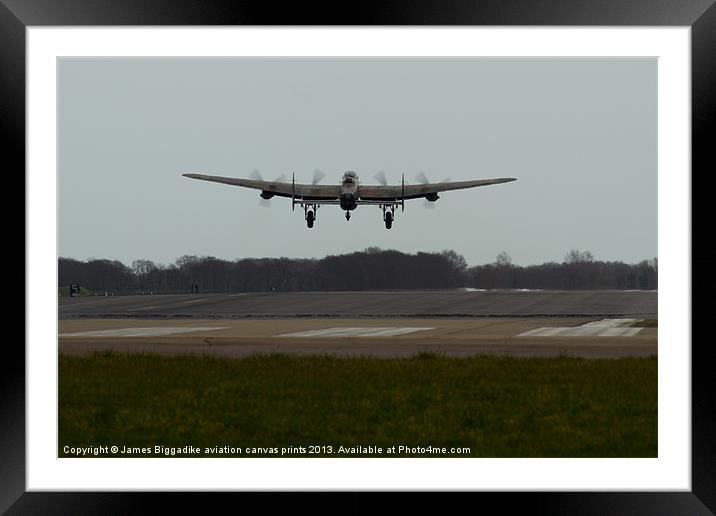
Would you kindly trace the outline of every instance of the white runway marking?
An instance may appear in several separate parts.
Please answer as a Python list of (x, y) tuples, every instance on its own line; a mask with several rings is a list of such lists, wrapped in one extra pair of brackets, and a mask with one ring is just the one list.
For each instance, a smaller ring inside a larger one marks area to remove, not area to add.
[(154, 305), (152, 306), (140, 307), (127, 310), (128, 311), (132, 311), (145, 310), (158, 308), (159, 307)]
[(179, 302), (182, 304), (188, 303), (192, 303), (206, 300), (206, 298), (203, 298), (199, 299), (194, 299), (186, 301)]
[(613, 319), (604, 319), (584, 324), (582, 327), (595, 327), (606, 328), (623, 327), (628, 326), (638, 321), (637, 319), (621, 318), (615, 318)]
[(323, 329), (277, 335), (277, 337), (375, 337), (392, 336), (434, 329), (433, 327), (338, 327), (334, 328)]
[(106, 330), (89, 331), (59, 334), (60, 337), (149, 337), (170, 335), (180, 333), (188, 333), (192, 332), (217, 330), (227, 328), (225, 327), (146, 327), (142, 328), (125, 328)]
[(595, 321), (576, 327), (546, 327), (534, 329), (520, 334), (517, 337), (553, 337), (557, 336), (562, 337), (588, 336), (611, 337), (626, 337), (633, 336), (640, 332), (642, 328), (625, 327), (637, 322), (637, 319), (604, 319), (599, 321)]

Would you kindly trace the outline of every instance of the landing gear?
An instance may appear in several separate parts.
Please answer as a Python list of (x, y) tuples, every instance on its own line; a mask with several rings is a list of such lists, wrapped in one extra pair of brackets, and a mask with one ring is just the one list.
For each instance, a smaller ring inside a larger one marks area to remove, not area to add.
[(346, 211), (345, 216), (346, 220), (349, 221), (351, 216), (350, 211)]
[(308, 205), (310, 204), (304, 204), (305, 219), (307, 224), (307, 228), (313, 228), (316, 218), (318, 205), (316, 204)]
[(383, 212), (383, 221), (384, 219), (386, 229), (391, 229), (393, 222), (395, 218), (394, 216), (396, 205), (379, 205)]

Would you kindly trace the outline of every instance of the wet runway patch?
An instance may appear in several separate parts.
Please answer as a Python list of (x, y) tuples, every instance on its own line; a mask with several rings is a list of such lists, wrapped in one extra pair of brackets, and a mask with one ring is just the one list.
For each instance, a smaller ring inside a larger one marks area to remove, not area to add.
[(104, 330), (76, 332), (72, 333), (64, 333), (58, 335), (61, 337), (150, 337), (171, 335), (181, 333), (187, 333), (201, 331), (207, 331), (224, 329), (227, 327), (146, 327), (142, 328), (127, 328)]
[(576, 327), (544, 327), (531, 330), (517, 335), (519, 337), (577, 337), (581, 336), (616, 337), (626, 337), (633, 336), (640, 332), (642, 328), (629, 327), (639, 319), (620, 319), (614, 318), (595, 321)]
[(332, 328), (291, 333), (277, 335), (277, 337), (378, 337), (393, 336), (434, 329), (434, 327), (338, 327)]

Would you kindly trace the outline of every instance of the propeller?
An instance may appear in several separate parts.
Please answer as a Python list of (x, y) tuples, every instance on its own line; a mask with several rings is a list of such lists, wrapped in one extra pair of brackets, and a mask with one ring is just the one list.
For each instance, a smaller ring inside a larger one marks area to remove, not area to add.
[[(422, 170), (416, 174), (416, 180), (421, 184), (427, 184), (431, 183), (426, 173)], [(435, 209), (436, 207), (435, 202), (425, 200), (423, 203), (423, 207), (429, 209)], [(441, 182), (449, 182), (451, 178), (446, 178)]]
[[(431, 183), (431, 182), (427, 175), (424, 171), (421, 170), (421, 171), (417, 173), (415, 177), (418, 182), (422, 184), (426, 184)], [(444, 182), (450, 182), (452, 178), (445, 178), (441, 181)]]
[[(266, 181), (265, 180), (261, 174), (258, 170), (259, 169), (254, 169), (250, 175), (251, 179), (262, 181)], [(286, 174), (282, 174), (280, 175), (273, 180), (276, 182), (285, 182), (287, 178)]]
[(378, 182), (379, 184), (383, 186), (387, 186), (388, 184), (387, 178), (385, 173), (383, 170), (379, 170), (374, 176), (374, 177)]
[(318, 169), (315, 169), (313, 174), (312, 183), (314, 185), (318, 184), (326, 175), (324, 172)]
[(415, 177), (417, 182), (423, 184), (431, 183), (430, 182), (425, 172), (421, 170), (421, 171), (417, 173)]
[[(250, 178), (256, 180), (261, 181), (265, 181), (262, 175), (258, 169), (254, 169), (250, 174)], [(271, 206), (270, 200), (259, 197), (259, 205), (266, 208)], [(284, 174), (279, 175), (274, 181), (277, 182), (286, 182), (286, 175)]]

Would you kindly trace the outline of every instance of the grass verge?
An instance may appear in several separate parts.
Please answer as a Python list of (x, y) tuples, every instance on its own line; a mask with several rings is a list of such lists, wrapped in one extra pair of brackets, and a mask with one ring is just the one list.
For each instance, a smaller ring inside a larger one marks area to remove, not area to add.
[(646, 320), (642, 320), (638, 321), (631, 325), (632, 327), (653, 328), (657, 328), (658, 326), (658, 320), (656, 319), (644, 319)]
[[(657, 358), (587, 359), (572, 358), (446, 357), (425, 353), (409, 359), (342, 358), (315, 356), (259, 355), (242, 359), (104, 353), (86, 357), (59, 356), (59, 456), (77, 456), (80, 448), (105, 447), (118, 446), (117, 454), (101, 452), (96, 456), (294, 456), (349, 457), (353, 456), (571, 457), (657, 457)], [(186, 445), (198, 447), (200, 454), (187, 453)]]

